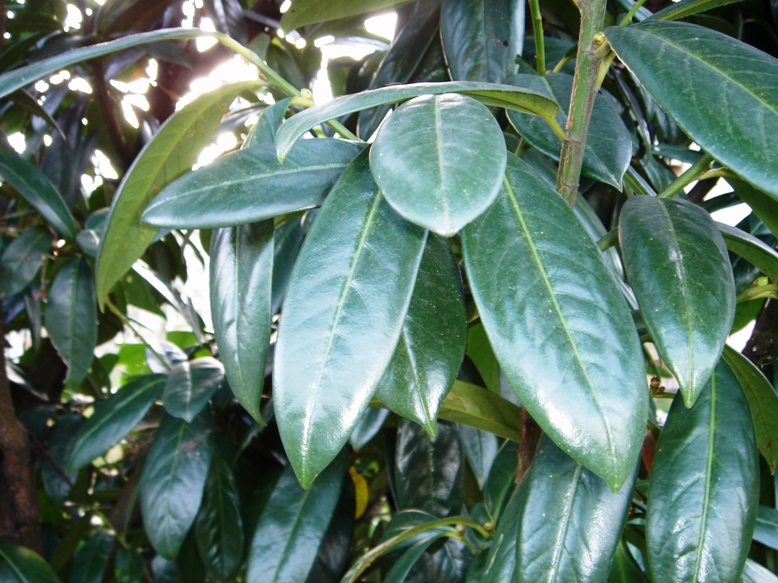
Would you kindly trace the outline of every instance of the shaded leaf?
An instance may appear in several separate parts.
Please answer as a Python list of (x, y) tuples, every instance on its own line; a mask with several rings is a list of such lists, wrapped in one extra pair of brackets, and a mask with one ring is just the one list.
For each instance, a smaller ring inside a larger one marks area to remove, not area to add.
[(489, 342), (486, 332), (481, 322), (478, 322), (468, 328), (468, 338), (466, 352), (467, 357), (472, 361), (485, 384), (487, 389), (496, 394), (500, 394), (500, 373), (499, 364)]
[(508, 501), (504, 511), (496, 525), (493, 541), (487, 556), (487, 566), (484, 572), (483, 583), (502, 583), (514, 580), (514, 576), (516, 565), (516, 551), (518, 540), (518, 531), (520, 516), (519, 512), (521, 501), (517, 488)]
[(645, 21), (658, 21), (679, 20), (693, 15), (737, 2), (739, 0), (681, 0), (649, 16)]
[(60, 580), (52, 568), (35, 552), (22, 546), (3, 543), (0, 547), (0, 579), (5, 583), (59, 583)]
[(743, 579), (744, 583), (778, 583), (778, 576), (758, 563), (750, 559), (747, 558), (743, 573)]
[(98, 531), (87, 540), (81, 548), (73, 561), (70, 573), (70, 580), (75, 582), (84, 583), (101, 583), (106, 563), (109, 557), (112, 545), (114, 541), (114, 535), (107, 531)]
[(778, 510), (761, 504), (758, 508), (756, 524), (753, 536), (754, 540), (758, 541), (772, 548), (778, 548)]
[(728, 250), (745, 259), (758, 268), (773, 281), (778, 281), (778, 253), (771, 247), (758, 238), (742, 230), (723, 223), (716, 223)]
[(442, 534), (435, 534), (417, 542), (403, 553), (393, 564), (383, 581), (385, 583), (403, 583), (415, 565), (433, 543), (437, 542), (441, 538)]
[(275, 135), (278, 129), (284, 120), (285, 115), (292, 98), (286, 98), (280, 100), (264, 109), (260, 115), (258, 121), (251, 129), (243, 144), (243, 149), (255, 146), (261, 146), (275, 143)]
[(220, 362), (210, 357), (202, 357), (191, 361), (185, 361), (174, 364), (168, 374), (165, 384), (163, 398), (165, 408), (170, 415), (184, 420), (190, 423), (203, 409), (224, 378), (224, 370)]
[(142, 580), (142, 576), (144, 565), (144, 560), (142, 555), (136, 551), (123, 548), (117, 550), (114, 573), (117, 583), (138, 583)]
[(495, 435), (473, 428), (462, 425), (458, 427), (463, 448), (468, 461), (478, 483), (479, 488), (483, 489), (493, 463), (498, 452), (499, 446), (498, 441)]
[(410, 0), (294, 0), (289, 8), (284, 14), (281, 21), (282, 27), (286, 32), (306, 25), (344, 18), (391, 7)]
[(83, 421), (81, 414), (77, 411), (68, 411), (61, 416), (54, 425), (48, 440), (47, 447), (50, 458), (43, 461), (41, 468), (41, 476), (44, 488), (49, 497), (56, 503), (61, 503), (66, 500), (71, 490), (70, 484), (75, 482), (78, 475), (77, 471), (72, 471), (66, 475), (71, 483), (66, 482), (59, 471), (53, 466), (52, 462), (61, 469), (65, 467), (65, 462), (72, 447)]
[(33, 279), (40, 269), (42, 261), (47, 255), (52, 243), (51, 234), (45, 229), (41, 227), (28, 228), (8, 246), (2, 253), (0, 257), (0, 294), (8, 296), (15, 294), (23, 290)]
[(354, 450), (358, 451), (368, 443), (381, 429), (390, 411), (384, 408), (377, 408), (369, 407), (363, 414), (350, 436), (349, 441)]
[(518, 468), (518, 449), (515, 442), (506, 441), (500, 448), (491, 466), (484, 488), (484, 501), (488, 513), (494, 519), (500, 518), (504, 507), (514, 489)]
[(727, 180), (736, 192), (738, 197), (750, 206), (753, 211), (774, 235), (778, 234), (778, 205), (774, 199), (768, 195), (756, 189), (746, 182), (732, 178), (727, 178)]
[(618, 544), (613, 560), (609, 577), (607, 583), (648, 583), (648, 579), (635, 560), (625, 543), (622, 539)]
[(438, 419), (450, 421), (473, 427), (516, 442), (519, 442), (519, 408), (500, 396), (478, 386), (459, 381), (455, 381), (450, 391), (440, 406), (438, 412)]

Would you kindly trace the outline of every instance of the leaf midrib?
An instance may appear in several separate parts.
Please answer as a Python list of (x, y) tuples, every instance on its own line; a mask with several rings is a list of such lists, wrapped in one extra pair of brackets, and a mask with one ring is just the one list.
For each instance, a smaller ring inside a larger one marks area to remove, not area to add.
[(703, 500), (703, 512), (700, 522), (700, 532), (698, 542), (698, 546), (695, 555), (695, 566), (693, 580), (697, 582), (701, 567), (701, 560), (703, 552), (703, 542), (709, 513), (712, 484), (711, 478), (713, 461), (714, 457), (713, 453), (716, 429), (715, 423), (716, 405), (717, 377), (715, 373), (711, 376), (710, 383), (710, 406), (709, 425), (710, 429), (708, 438), (707, 461), (705, 479), (705, 488)]
[(558, 531), (551, 563), (551, 567), (547, 581), (549, 583), (556, 581), (559, 574), (558, 565), (561, 557), (563, 546), (563, 541), (569, 528), (572, 510), (578, 490), (578, 483), (584, 467), (580, 464), (576, 463), (576, 467), (567, 496), (568, 500), (565, 505), (564, 514), (564, 518)]

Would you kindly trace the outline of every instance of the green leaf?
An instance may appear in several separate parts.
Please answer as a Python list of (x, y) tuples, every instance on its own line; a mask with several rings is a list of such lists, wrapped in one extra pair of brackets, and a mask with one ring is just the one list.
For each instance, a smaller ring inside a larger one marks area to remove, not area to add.
[(438, 409), (438, 419), (455, 422), (482, 430), (519, 443), (519, 408), (500, 396), (478, 386), (459, 381), (455, 381), (450, 391)]
[(686, 409), (680, 395), (674, 399), (658, 444), (651, 473), (646, 527), (648, 572), (652, 581), (696, 581), (710, 583), (736, 581), (742, 571), (754, 529), (759, 495), (759, 470), (753, 424), (746, 399), (736, 377), (724, 361), (720, 361), (709, 382), (691, 409)]
[(142, 420), (148, 410), (161, 393), (165, 382), (165, 375), (148, 375), (130, 382), (108, 398), (98, 403), (93, 414), (80, 430), (70, 451), (65, 465), (68, 471), (80, 469), (118, 443)]
[(499, 449), (498, 441), (495, 435), (464, 425), (458, 427), (460, 434), (462, 445), (467, 459), (477, 481), (479, 489), (483, 489), (488, 475)]
[(72, 386), (80, 384), (86, 376), (92, 361), (97, 338), (97, 322), (95, 293), (91, 269), (85, 259), (73, 258), (64, 262), (55, 276), (49, 290), (44, 319), (46, 329), (59, 354), (68, 366), (68, 376), (66, 382)]
[(80, 549), (73, 562), (70, 573), (70, 580), (75, 582), (84, 583), (100, 583), (103, 579), (103, 574), (114, 540), (114, 535), (107, 531), (99, 531), (91, 536)]
[(342, 575), (346, 570), (351, 559), (352, 551), (352, 540), (354, 535), (355, 523), (356, 491), (355, 485), (351, 475), (344, 477), (340, 495), (331, 520), (318, 551), (315, 561), (304, 583), (338, 583)]
[(53, 569), (35, 552), (22, 546), (3, 543), (5, 544), (0, 544), (0, 579), (5, 583), (61, 583)]
[(199, 553), (209, 570), (213, 574), (220, 580), (231, 580), (241, 567), (244, 549), (244, 535), (240, 501), (235, 478), (230, 465), (231, 457), (231, 448), (223, 435), (217, 434), (214, 440), (214, 452), (212, 457), (211, 466), (205, 486), (202, 505), (195, 524), (195, 532)]
[(422, 257), (411, 301), (395, 352), (378, 386), (376, 397), (393, 412), (419, 423), (433, 437), (436, 432), (436, 421), (438, 408), (453, 384), (464, 354), (467, 329), (462, 283), (458, 265), (447, 241), (431, 236)]
[(627, 275), (640, 307), (642, 316), (660, 356), (677, 379), (687, 407), (691, 406), (708, 380), (719, 359), (734, 319), (735, 305), (735, 285), (724, 241), (709, 214), (698, 206), (681, 199), (662, 199), (644, 195), (631, 197), (624, 206), (619, 221), (619, 239)]
[[(594, 103), (584, 153), (582, 171), (584, 175), (609, 184), (621, 191), (622, 180), (632, 158), (632, 137), (616, 109), (607, 95), (599, 94)], [(520, 74), (508, 79), (507, 83), (528, 89), (548, 96), (559, 103), (560, 110), (556, 117), (561, 126), (565, 127), (573, 86), (573, 76), (562, 73), (549, 73), (542, 76), (531, 74)], [(509, 110), (508, 115), (510, 121), (527, 142), (554, 160), (559, 160), (561, 141), (544, 121), (535, 116)]]
[(547, 436), (542, 436), (529, 471), (520, 484), (517, 492), (519, 517), (516, 571), (529, 581), (574, 581), (598, 583), (606, 580), (632, 497), (632, 491), (637, 470), (637, 464), (619, 492), (613, 493), (605, 481), (577, 463), (554, 444)]
[(115, 572), (116, 583), (138, 583), (142, 581), (142, 576), (144, 565), (144, 560), (142, 555), (138, 552), (120, 547), (117, 551), (115, 565)]
[(43, 461), (41, 469), (41, 476), (44, 488), (49, 497), (56, 503), (63, 503), (67, 498), (71, 490), (71, 484), (77, 480), (78, 473), (74, 471), (67, 474), (70, 483), (64, 480), (61, 473), (54, 468), (54, 463), (62, 469), (65, 465), (65, 461), (80, 429), (83, 420), (81, 414), (77, 411), (67, 411), (57, 421), (52, 430), (48, 440), (47, 447), (50, 458)]
[(307, 491), (300, 487), (290, 465), (284, 471), (273, 490), (257, 525), (248, 558), (248, 580), (272, 583), (284, 583), (288, 581), (305, 581), (315, 560), (318, 551), (330, 523), (340, 495), (348, 458), (344, 451), (316, 480)]
[(383, 580), (383, 583), (401, 583), (405, 582), (412, 569), (430, 546), (441, 538), (443, 534), (435, 534), (417, 542), (407, 550), (393, 563), (391, 568)]
[(778, 583), (778, 578), (775, 574), (758, 563), (750, 559), (747, 559), (743, 573), (743, 583)]
[(78, 231), (78, 227), (61, 195), (54, 187), (48, 179), (37, 167), (16, 155), (0, 153), (0, 177), (2, 181), (11, 184), (26, 201), (37, 210), (54, 229), (67, 239), (74, 240)]
[(278, 157), (283, 161), (299, 138), (316, 125), (341, 116), (384, 104), (401, 102), (423, 95), (440, 95), (446, 93), (458, 93), (470, 96), (487, 105), (517, 110), (538, 115), (546, 119), (554, 118), (559, 110), (558, 104), (545, 95), (513, 86), (467, 81), (436, 83), (420, 83), (404, 85), (397, 85), (361, 92), (357, 94), (339, 97), (325, 104), (308, 109), (293, 116), (280, 127), (276, 137)]
[[(499, 192), (505, 168), (506, 151), (501, 129), (486, 106), (469, 97), (456, 94), (418, 96), (400, 106), (382, 126), (371, 149), (370, 165), (374, 178), (387, 200), (398, 213), (408, 220), (441, 235), (450, 237), (485, 211), (492, 203)], [(459, 139), (464, 133), (469, 139)]]
[(483, 491), (484, 502), (488, 513), (494, 520), (502, 516), (504, 506), (514, 489), (518, 468), (518, 452), (516, 443), (509, 441), (505, 441), (496, 456), (491, 466)]
[(149, 205), (142, 217), (142, 221), (157, 227), (178, 228), (213, 228), (256, 222), (319, 205), (340, 175), (365, 145), (327, 138), (301, 141), (293, 149), (282, 165), (278, 161), (273, 144), (263, 144), (240, 150), (222, 157), (202, 169), (186, 174), (169, 185)]
[(146, 532), (153, 547), (164, 558), (172, 560), (177, 556), (186, 535), (197, 516), (211, 459), (211, 451), (209, 434), (212, 430), (211, 412), (206, 408), (195, 418), (191, 424), (168, 415), (164, 416), (148, 452), (140, 481), (140, 495), (142, 516)]
[(202, 357), (191, 361), (186, 361), (174, 364), (166, 379), (163, 396), (164, 405), (167, 412), (174, 417), (185, 420), (189, 423), (203, 410), (211, 396), (218, 388), (224, 377), (224, 370), (220, 362), (210, 357)]
[(466, 354), (476, 367), (487, 389), (496, 394), (500, 394), (500, 373), (499, 364), (489, 342), (486, 332), (481, 322), (478, 322), (469, 327)]
[(760, 505), (757, 511), (757, 515), (756, 524), (753, 536), (754, 540), (773, 548), (778, 548), (778, 509)]
[(285, 31), (290, 31), (311, 24), (324, 22), (354, 16), (392, 7), (410, 0), (294, 0), (289, 8), (282, 17), (281, 24)]
[(772, 248), (756, 237), (740, 229), (721, 223), (716, 223), (728, 250), (745, 259), (758, 268), (774, 282), (778, 282), (778, 253)]
[(599, 251), (565, 202), (531, 166), (515, 156), (509, 156), (503, 192), (488, 211), (463, 231), (463, 252), (473, 296), (495, 353), (506, 376), (522, 404), (550, 437), (569, 455), (606, 480), (615, 491), (631, 476), (643, 442), (647, 405), (647, 394), (641, 347), (627, 305)]
[(210, 140), (214, 131), (234, 98), (242, 92), (258, 85), (258, 81), (227, 84), (200, 96), (170, 117), (150, 142), (146, 144), (125, 176), (112, 202), (98, 252), (96, 272), (96, 283), (97, 295), (102, 305), (103, 299), (113, 286), (142, 255), (157, 233), (157, 229), (140, 223), (140, 218), (147, 205), (165, 186), (191, 169), (202, 149)]
[(681, 19), (740, 1), (741, 0), (681, 0), (653, 14), (644, 20), (645, 22), (654, 21), (662, 21), (677, 20)]
[(318, 473), (337, 455), (368, 404), (391, 357), (401, 333), (426, 239), (426, 232), (406, 222), (390, 208), (371, 178), (366, 152), (359, 156), (345, 172), (324, 203), (305, 241), (293, 271), (283, 309), (275, 355), (273, 382), (274, 407), (284, 447), (302, 485), (307, 488)]
[(519, 512), (521, 499), (517, 488), (511, 496), (506, 505), (505, 509), (497, 523), (492, 545), (489, 550), (487, 558), (487, 567), (484, 574), (482, 583), (503, 583), (514, 580), (514, 576), (516, 565), (516, 552), (518, 541), (518, 532), (520, 516)]
[(758, 218), (763, 222), (774, 235), (778, 234), (778, 205), (773, 198), (754, 188), (747, 182), (732, 178), (726, 178), (727, 182), (731, 185), (740, 199), (749, 205)]
[(635, 560), (625, 543), (622, 539), (618, 544), (608, 580), (608, 583), (648, 583), (648, 579)]
[(369, 407), (363, 414), (350, 436), (349, 441), (354, 450), (358, 451), (364, 447), (381, 429), (390, 411), (387, 409)]
[(296, 217), (290, 219), (277, 228), (274, 235), (271, 312), (274, 315), (278, 313), (285, 295), (289, 280), (307, 230), (310, 220), (316, 213), (312, 212), (305, 214), (303, 219)]
[(210, 251), (210, 296), (214, 330), (220, 358), (233, 393), (238, 401), (260, 425), (264, 425), (260, 411), (260, 399), (265, 376), (265, 368), (271, 329), (271, 299), (273, 264), (273, 221), (264, 222), (216, 230), (212, 235)]
[(768, 463), (771, 473), (775, 473), (778, 466), (778, 396), (773, 387), (758, 368), (743, 355), (727, 346), (724, 350), (723, 356), (727, 363), (735, 374), (747, 398), (756, 435), (757, 445)]
[(774, 170), (778, 165), (778, 93), (775, 79), (778, 75), (778, 61), (764, 53), (724, 34), (692, 24), (672, 22), (651, 22), (627, 27), (611, 27), (606, 30), (606, 36), (614, 51), (656, 101), (701, 148), (758, 188), (778, 199), (778, 185)]
[(275, 143), (275, 135), (278, 129), (283, 122), (287, 110), (292, 98), (286, 98), (278, 101), (272, 105), (265, 108), (260, 115), (258, 121), (251, 129), (243, 144), (243, 149), (257, 146)]
[(47, 255), (52, 243), (52, 236), (44, 227), (33, 227), (26, 230), (9, 245), (2, 253), (0, 260), (0, 294), (10, 296), (23, 290), (33, 279), (40, 269), (42, 261)]

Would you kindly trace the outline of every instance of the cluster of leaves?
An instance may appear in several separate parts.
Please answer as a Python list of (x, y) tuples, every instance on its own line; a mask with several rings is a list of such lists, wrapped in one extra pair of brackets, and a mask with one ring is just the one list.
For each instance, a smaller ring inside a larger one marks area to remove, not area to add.
[[(772, 35), (759, 48), (778, 53), (773, 14), (725, 0), (686, 0), (653, 12), (629, 0), (529, 1), (529, 19), (519, 0), (294, 0), (283, 18), (275, 2), (205, 1), (199, 16), (210, 15), (219, 32), (163, 27), (182, 22), (183, 4), (107, 1), (103, 6), (30, 1), (10, 5), (0, 67), (2, 228), (0, 270), (3, 330), (30, 334), (30, 348), (5, 367), (17, 410), (34, 449), (42, 536), (24, 546), (0, 540), (0, 579), (12, 581), (553, 581), (774, 581), (778, 520), (772, 474), (778, 466), (778, 404), (772, 368), (778, 276), (778, 163), (778, 60), (754, 47), (748, 20)], [(174, 110), (169, 99), (195, 71), (204, 72), (230, 50), (260, 69), (259, 79), (226, 83)], [(316, 106), (308, 88), (323, 56), (313, 41), (328, 36), (378, 49), (360, 60), (334, 59), (327, 68), (336, 99)], [(213, 330), (208, 330), (179, 287), (188, 274), (183, 250), (208, 249)], [(137, 129), (118, 115), (120, 94), (110, 82), (141, 77), (152, 56), (161, 70)], [(172, 305), (192, 330), (155, 337), (133, 318), (137, 308), (161, 315)], [(246, 129), (241, 147), (192, 172), (199, 154), (218, 132)], [(398, 31), (390, 45), (366, 31), (365, 17), (390, 6), (398, 11)], [(96, 176), (95, 149), (109, 157), (120, 175), (86, 194), (81, 176)], [(742, 203), (752, 211), (737, 227), (716, 223), (710, 213)], [(757, 321), (745, 356), (724, 345), (729, 334)], [(53, 83), (62, 73), (88, 80), (93, 98)], [(64, 16), (77, 8), (83, 17), (80, 34), (63, 29)], [(221, 45), (203, 54), (192, 49), (197, 37), (213, 36)], [(19, 132), (27, 139), (24, 153), (13, 152), (6, 136)], [(144, 343), (115, 343), (131, 329)], [(719, 180), (728, 192), (705, 199)], [(671, 164), (689, 165), (678, 177)]]

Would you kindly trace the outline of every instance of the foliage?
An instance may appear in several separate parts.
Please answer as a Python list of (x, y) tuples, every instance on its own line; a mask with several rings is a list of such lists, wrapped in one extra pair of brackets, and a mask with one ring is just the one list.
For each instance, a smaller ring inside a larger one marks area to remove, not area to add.
[[(778, 15), (769, 3), (696, 0), (677, 2), (612, 0), (468, 0), (294, 0), (282, 16), (280, 1), (206, 0), (195, 2), (5, 0), (0, 17), (0, 321), (6, 346), (0, 372), (0, 581), (259, 582), (776, 581), (778, 426), (774, 340), (778, 331)], [(335, 99), (316, 105), (311, 89), (325, 53), (323, 40), (371, 49), (362, 57), (329, 58), (325, 66)], [(224, 63), (240, 61), (256, 72), (182, 99), (192, 82)], [(199, 270), (210, 278), (210, 312), (187, 297), (183, 284)], [(395, 9), (398, 27), (391, 43), (367, 30), (365, 19)], [(744, 203), (747, 215), (736, 227), (716, 222), (711, 214)], [(227, 134), (236, 141), (209, 164), (200, 155)], [(754, 328), (742, 354), (724, 343), (750, 323)], [(206, 36), (218, 44), (198, 50)]]

